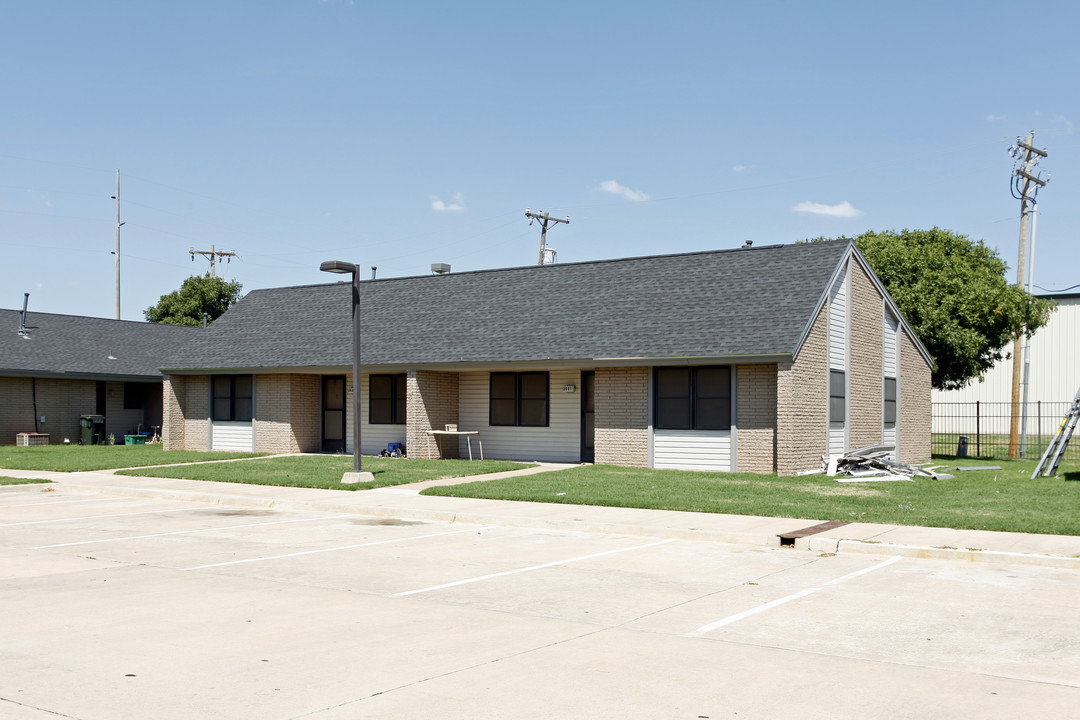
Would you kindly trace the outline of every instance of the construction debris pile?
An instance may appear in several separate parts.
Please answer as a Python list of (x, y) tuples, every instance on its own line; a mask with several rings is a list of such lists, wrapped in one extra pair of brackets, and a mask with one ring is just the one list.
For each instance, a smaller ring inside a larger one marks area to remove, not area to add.
[(939, 479), (950, 479), (952, 475), (933, 472), (933, 469), (899, 463), (892, 459), (896, 447), (889, 445), (876, 445), (856, 449), (843, 454), (822, 456), (822, 466), (820, 471), (832, 477), (842, 476), (846, 479), (838, 479), (839, 482), (853, 482), (865, 479), (886, 481), (891, 480), (912, 480), (915, 476)]

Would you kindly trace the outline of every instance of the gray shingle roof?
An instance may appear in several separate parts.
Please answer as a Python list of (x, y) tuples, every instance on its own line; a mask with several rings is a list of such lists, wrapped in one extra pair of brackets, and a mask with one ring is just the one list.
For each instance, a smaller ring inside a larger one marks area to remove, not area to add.
[[(719, 251), (365, 281), (361, 283), (362, 341), (361, 362), (366, 365), (421, 365), (607, 359), (792, 355), (830, 279), (852, 244), (842, 241), (785, 245)], [(351, 365), (350, 284), (340, 283), (253, 291), (184, 347), (167, 369), (212, 368), (330, 367)]]
[(26, 322), (31, 339), (24, 339), (18, 335), (20, 311), (0, 309), (0, 375), (81, 377), (99, 379), (119, 378), (138, 379), (161, 379), (160, 368), (180, 345), (203, 330), (196, 328), (45, 313), (28, 311)]

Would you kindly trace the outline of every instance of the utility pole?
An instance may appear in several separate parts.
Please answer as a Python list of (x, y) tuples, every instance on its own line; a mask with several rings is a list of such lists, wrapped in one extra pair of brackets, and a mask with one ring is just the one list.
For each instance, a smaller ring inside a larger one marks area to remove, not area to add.
[(209, 277), (215, 277), (215, 264), (221, 260), (226, 260), (226, 262), (231, 262), (231, 257), (236, 256), (236, 253), (216, 250), (214, 245), (211, 245), (210, 251), (197, 251), (192, 248), (189, 251), (192, 257), (193, 263), (196, 254), (204, 256), (208, 258), (210, 263)]
[(563, 219), (550, 217), (548, 212), (534, 212), (526, 208), (526, 216), (529, 220), (530, 226), (534, 220), (540, 220), (541, 230), (541, 239), (538, 264), (541, 266), (545, 264), (545, 255), (547, 250), (546, 241), (546, 234), (549, 222), (554, 224), (563, 223), (568, 224), (570, 220), (568, 216)]
[[(1030, 132), (1023, 141), (1018, 137), (1015, 145), (1009, 151), (1015, 159), (1012, 182), (1013, 196), (1021, 201), (1021, 216), (1017, 273), (1017, 285), (1022, 288), (1028, 275), (1027, 292), (1031, 291), (1031, 280), (1028, 274), (1028, 244), (1029, 224), (1032, 228), (1031, 246), (1034, 250), (1034, 238), (1033, 225), (1030, 221), (1035, 207), (1035, 198), (1037, 191), (1047, 183), (1032, 173), (1041, 158), (1047, 157), (1047, 152), (1034, 147), (1034, 132)], [(1012, 393), (1009, 453), (1010, 458), (1022, 457), (1026, 448), (1026, 438), (1020, 439), (1020, 420), (1023, 415), (1023, 431), (1026, 436), (1026, 417), (1027, 373), (1025, 364), (1023, 397), (1021, 397), (1021, 365), (1026, 362), (1024, 343), (1018, 336), (1014, 341), (1012, 372)]]
[(121, 299), (120, 288), (121, 284), (120, 265), (120, 228), (124, 224), (120, 219), (120, 170), (117, 168), (116, 179), (116, 194), (112, 197), (116, 202), (116, 221), (115, 254), (115, 319), (121, 320)]

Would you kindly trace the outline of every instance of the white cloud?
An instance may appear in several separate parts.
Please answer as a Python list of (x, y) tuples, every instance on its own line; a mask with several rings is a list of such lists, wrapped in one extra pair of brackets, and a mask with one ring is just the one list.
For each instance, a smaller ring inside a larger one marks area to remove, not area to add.
[(446, 202), (434, 195), (430, 196), (432, 201), (431, 206), (434, 211), (441, 212), (456, 212), (465, 210), (463, 195), (462, 193), (456, 193), (452, 195), (450, 202)]
[(756, 169), (756, 165), (736, 165), (731, 168), (732, 172), (738, 173), (752, 170)]
[(848, 201), (844, 201), (836, 205), (829, 205), (805, 201), (794, 206), (792, 210), (796, 212), (805, 212), (814, 214), (831, 216), (836, 217), (855, 217), (863, 214), (854, 207)]
[(1002, 115), (997, 115), (991, 114), (986, 117), (986, 122), (998, 122), (1006, 120), (1006, 116)]
[(640, 202), (649, 200), (650, 196), (643, 192), (637, 191), (621, 185), (615, 180), (609, 180), (599, 183), (598, 189), (604, 192), (619, 196), (634, 202)]

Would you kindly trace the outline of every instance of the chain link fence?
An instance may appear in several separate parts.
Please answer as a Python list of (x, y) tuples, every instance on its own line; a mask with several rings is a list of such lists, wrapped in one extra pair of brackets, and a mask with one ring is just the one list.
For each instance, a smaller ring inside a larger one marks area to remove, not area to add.
[[(994, 458), (1010, 458), (1010, 437), (1013, 402), (984, 402), (932, 402), (932, 450), (934, 454), (961, 455), (961, 446), (966, 444), (966, 454), (971, 457)], [(1018, 425), (1018, 441), (1015, 456), (1033, 459), (1040, 458), (1050, 440), (1054, 437), (1071, 406), (1071, 402), (1040, 402), (1027, 403), (1026, 427), (1021, 419)], [(1080, 459), (1080, 438), (1069, 445), (1063, 457), (1067, 459)]]

